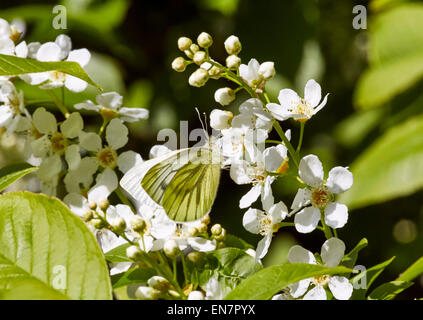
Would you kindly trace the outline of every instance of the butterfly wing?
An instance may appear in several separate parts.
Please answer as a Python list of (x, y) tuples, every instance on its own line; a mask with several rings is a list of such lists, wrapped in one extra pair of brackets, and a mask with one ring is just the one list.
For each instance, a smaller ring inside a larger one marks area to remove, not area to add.
[(175, 221), (185, 222), (197, 220), (209, 213), (213, 204), (217, 192), (220, 176), (220, 164), (214, 164), (210, 162), (212, 154), (210, 150), (199, 148), (190, 148), (173, 156), (168, 158), (152, 167), (146, 174), (141, 183), (142, 187), (153, 200), (164, 208), (169, 218)]

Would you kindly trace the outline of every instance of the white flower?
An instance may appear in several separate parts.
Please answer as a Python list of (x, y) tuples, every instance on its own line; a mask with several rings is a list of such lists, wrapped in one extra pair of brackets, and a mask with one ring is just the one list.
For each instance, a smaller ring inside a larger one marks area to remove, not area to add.
[[(88, 63), (91, 57), (90, 52), (86, 49), (71, 50), (72, 45), (71, 40), (67, 35), (59, 35), (54, 42), (48, 42), (38, 46), (37, 44), (34, 48), (38, 47), (36, 53), (32, 53), (38, 61), (60, 61), (62, 60), (78, 62), (84, 68)], [(34, 73), (21, 76), (23, 80), (33, 85), (37, 85), (41, 84), (40, 88), (45, 89), (52, 89), (64, 86), (74, 92), (80, 92), (85, 90), (87, 86), (86, 82), (76, 77), (57, 71), (48, 71), (50, 72)]]
[(4, 127), (7, 129), (7, 133), (10, 134), (14, 132), (19, 132), (27, 130), (31, 127), (30, 117), (27, 111), (24, 106), (24, 101), (23, 92), (21, 91), (18, 93), (15, 87), (12, 82), (5, 80), (0, 80), (0, 127)]
[[(88, 133), (82, 131), (79, 136), (80, 146), (86, 150), (94, 153), (100, 166), (104, 168), (109, 168), (114, 169), (118, 164), (126, 170), (130, 167), (133, 159), (127, 159), (127, 155), (122, 155), (118, 157), (117, 150), (125, 146), (128, 141), (128, 130), (121, 120), (117, 118), (111, 120), (106, 129), (106, 139), (107, 145), (103, 147), (102, 140), (98, 134), (92, 132)], [(131, 163), (126, 164), (127, 161)]]
[(255, 256), (256, 260), (260, 260), (266, 255), (271, 243), (274, 232), (278, 231), (280, 222), (287, 216), (288, 210), (285, 204), (281, 201), (275, 204), (271, 193), (265, 197), (264, 196), (263, 205), (264, 211), (251, 208), (247, 210), (243, 217), (243, 225), (246, 230), (252, 233), (262, 235), (263, 239), (259, 241), (256, 251), (256, 255)]
[[(327, 298), (324, 287), (327, 285), (335, 298), (339, 300), (348, 300), (351, 296), (354, 288), (347, 278), (340, 276), (332, 276), (326, 275), (302, 280), (290, 286), (290, 293), (294, 298), (298, 298), (304, 295), (303, 300), (326, 300)], [(338, 266), (344, 256), (345, 248), (343, 241), (337, 238), (330, 238), (322, 245), (321, 254), (323, 265), (327, 267), (334, 267)], [(290, 250), (288, 254), (288, 260), (292, 263), (299, 263), (318, 264), (318, 263), (312, 252), (309, 251), (298, 245), (294, 245)], [(307, 292), (310, 284), (315, 286)]]
[(79, 165), (75, 168), (71, 169), (69, 166), (69, 170), (64, 179), (64, 181), (67, 192), (72, 193), (79, 193), (82, 191), (87, 191), (91, 185), (93, 181), (93, 175), (97, 172), (98, 166), (98, 162), (96, 157), (84, 157), (79, 161)]
[(53, 114), (45, 110), (45, 108), (38, 108), (33, 115), (33, 122), (34, 126), (42, 136), (31, 142), (31, 148), (34, 156), (42, 159), (37, 175), (43, 182), (42, 187), (43, 191), (50, 195), (55, 195), (55, 190), (58, 183), (58, 176), (62, 169), (62, 165), (61, 156), (64, 155), (70, 169), (76, 168), (81, 160), (79, 152), (79, 144), (71, 144), (71, 140), (77, 137), (82, 131), (84, 125), (82, 117), (76, 112), (71, 114), (60, 126), (60, 133), (58, 130), (58, 125), (56, 119)]
[(240, 114), (235, 116), (232, 121), (232, 127), (237, 128), (263, 129), (269, 131), (272, 127), (273, 120), (271, 114), (267, 112), (263, 109), (263, 105), (259, 99), (254, 98), (250, 98), (241, 104), (239, 108)]
[(149, 114), (149, 110), (142, 108), (134, 108), (122, 107), (123, 100), (122, 96), (115, 92), (104, 93), (96, 96), (96, 104), (89, 100), (85, 101), (85, 102), (74, 105), (75, 109), (81, 110), (82, 109), (95, 111), (100, 113), (106, 116), (119, 117), (122, 121), (127, 122), (135, 122), (141, 119), (147, 119)]
[(290, 89), (284, 89), (280, 91), (278, 98), (280, 105), (273, 103), (266, 104), (267, 109), (271, 112), (276, 119), (283, 121), (292, 118), (299, 121), (306, 121), (308, 120), (326, 105), (328, 93), (320, 104), (319, 103), (321, 99), (321, 87), (315, 80), (311, 79), (307, 83), (305, 87), (304, 98), (300, 98), (296, 92)]
[(221, 88), (216, 91), (214, 95), (215, 101), (222, 105), (223, 106), (229, 105), (231, 102), (235, 100), (236, 96), (234, 90), (230, 88), (226, 87), (225, 88)]
[(191, 291), (188, 296), (187, 300), (203, 300), (205, 299), (204, 295), (201, 291), (195, 290), (193, 291)]
[(251, 59), (248, 64), (249, 65), (241, 64), (239, 67), (239, 75), (249, 86), (253, 88), (257, 88), (261, 89), (264, 85), (265, 81), (270, 78), (274, 75), (274, 68), (272, 71), (273, 62), (265, 62), (261, 64), (255, 59)]
[(211, 111), (210, 116), (210, 125), (213, 129), (217, 130), (221, 130), (230, 128), (231, 122), (233, 116), (232, 112), (218, 109), (215, 109)]
[(289, 169), (288, 162), (288, 151), (286, 147), (281, 144), (276, 145), (278, 146), (273, 146), (265, 149), (263, 153), (265, 165), (266, 172), (271, 172), (281, 174), (285, 173)]
[(340, 228), (344, 226), (348, 219), (348, 208), (344, 205), (333, 201), (334, 194), (339, 194), (348, 190), (351, 186), (353, 182), (353, 175), (347, 168), (341, 167), (335, 167), (329, 173), (328, 180), (324, 181), (323, 165), (316, 155), (308, 155), (301, 159), (299, 166), (299, 176), (308, 186), (308, 188), (299, 189), (295, 197), (292, 205), (293, 213), (310, 203), (312, 206), (304, 208), (295, 215), (295, 226), (297, 230), (302, 233), (309, 233), (315, 229), (320, 219), (321, 211), (323, 211), (325, 223), (332, 228)]
[(18, 26), (19, 23), (14, 23), (10, 24), (4, 19), (0, 18), (0, 54), (11, 55), (15, 55), (19, 57), (26, 57), (27, 53), (27, 47), (25, 41), (21, 42), (19, 45), (15, 46), (15, 44), (19, 39), (22, 33), (21, 26)]
[(222, 300), (229, 294), (231, 290), (229, 287), (221, 285), (216, 277), (215, 276), (210, 278), (205, 286), (206, 296), (205, 300)]
[(209, 73), (205, 70), (203, 68), (199, 68), (191, 74), (188, 81), (191, 86), (199, 87), (204, 86), (207, 81), (209, 78)]

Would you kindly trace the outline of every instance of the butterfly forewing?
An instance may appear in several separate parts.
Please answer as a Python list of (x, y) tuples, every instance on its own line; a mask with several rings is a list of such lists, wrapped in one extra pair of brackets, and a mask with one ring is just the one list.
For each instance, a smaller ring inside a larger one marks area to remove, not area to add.
[(212, 153), (210, 150), (201, 148), (190, 148), (161, 162), (150, 169), (142, 181), (142, 186), (154, 201), (163, 206), (170, 219), (177, 221), (191, 221), (199, 219), (208, 213), (211, 209), (217, 192), (220, 176), (220, 163), (214, 164), (211, 161)]

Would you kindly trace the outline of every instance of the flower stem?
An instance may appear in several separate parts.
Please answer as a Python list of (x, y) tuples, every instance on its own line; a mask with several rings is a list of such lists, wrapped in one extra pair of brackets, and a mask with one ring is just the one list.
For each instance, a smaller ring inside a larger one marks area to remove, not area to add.
[(324, 220), (324, 214), (322, 210), (321, 212), (321, 218), (320, 220), (322, 224), (323, 230), (325, 234), (326, 239), (329, 239), (333, 237), (331, 230), (326, 224)]
[(126, 197), (123, 193), (121, 189), (121, 188), (118, 187), (114, 192), (119, 198), (122, 202), (124, 204), (130, 207), (134, 214), (136, 213), (136, 211), (132, 204)]
[(185, 259), (184, 253), (182, 250), (180, 257), (181, 255), (181, 260), (183, 268), (184, 278), (184, 285), (188, 285), (187, 284), (189, 281), (188, 276), (188, 272)]
[(100, 137), (103, 133), (105, 129), (105, 128), (109, 122), (109, 119), (108, 119), (104, 117), (103, 118), (103, 122), (98, 132), (98, 134)]
[(286, 136), (278, 121), (275, 120), (273, 123), (273, 126), (284, 143), (288, 150), (293, 160), (296, 167), (298, 168), (299, 166), (299, 162), (298, 155), (294, 149), (292, 145)]
[(297, 154), (299, 155), (300, 150), (302, 145), (304, 132), (305, 122), (301, 122), (300, 127), (301, 125), (300, 130), (300, 134), (299, 141), (296, 151)]
[(66, 107), (60, 100), (52, 90), (47, 90), (47, 92), (52, 98), (54, 102), (58, 108), (62, 113), (65, 117), (66, 118), (68, 118), (70, 114), (67, 108)]

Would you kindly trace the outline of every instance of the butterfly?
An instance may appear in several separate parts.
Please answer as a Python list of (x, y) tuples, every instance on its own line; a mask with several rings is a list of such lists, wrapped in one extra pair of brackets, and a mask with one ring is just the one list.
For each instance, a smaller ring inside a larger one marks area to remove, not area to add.
[(204, 146), (187, 148), (173, 151), (144, 162), (128, 171), (121, 180), (121, 186), (139, 203), (162, 207), (169, 218), (177, 222), (187, 222), (200, 219), (210, 212), (216, 196), (220, 180), (221, 166), (221, 158), (219, 150), (211, 137)]

